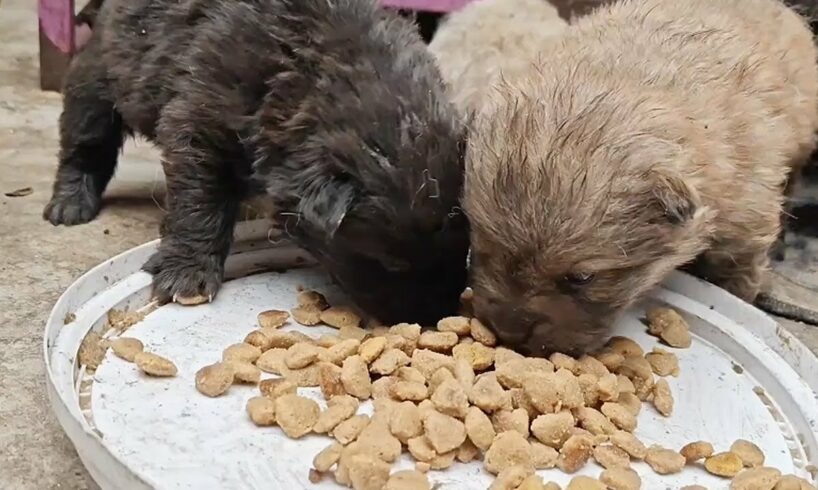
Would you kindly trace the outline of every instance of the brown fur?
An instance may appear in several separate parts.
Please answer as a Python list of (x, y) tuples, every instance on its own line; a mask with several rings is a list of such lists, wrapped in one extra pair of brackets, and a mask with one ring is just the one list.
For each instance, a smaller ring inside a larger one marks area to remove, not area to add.
[(503, 339), (536, 353), (552, 350), (584, 351), (605, 339), (608, 327), (622, 311), (678, 267), (697, 259), (707, 278), (743, 299), (752, 300), (757, 294), (768, 264), (767, 254), (779, 231), (784, 187), (792, 167), (802, 164), (813, 149), (818, 118), (818, 71), (812, 36), (804, 20), (775, 0), (644, 0), (620, 2), (576, 21), (552, 55), (525, 75), (509, 81), (494, 94), (491, 108), (477, 118), (468, 149), (464, 206), (472, 224), (472, 276), (477, 314), (489, 322)]

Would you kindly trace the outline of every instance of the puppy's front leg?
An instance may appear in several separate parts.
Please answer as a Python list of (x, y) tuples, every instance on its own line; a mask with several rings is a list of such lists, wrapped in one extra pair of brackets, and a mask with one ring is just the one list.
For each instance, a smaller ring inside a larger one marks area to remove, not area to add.
[(202, 131), (213, 127), (198, 128), (188, 122), (168, 118), (161, 127), (178, 129), (174, 133), (164, 130), (160, 137), (164, 151), (163, 163), (167, 184), (167, 211), (160, 228), (161, 242), (158, 250), (142, 268), (154, 275), (154, 292), (160, 301), (177, 300), (181, 302), (197, 297), (211, 299), (217, 292), (223, 279), (224, 263), (232, 241), (232, 234), (243, 192), (236, 170), (242, 162), (235, 152), (235, 142), (227, 140), (218, 141)]

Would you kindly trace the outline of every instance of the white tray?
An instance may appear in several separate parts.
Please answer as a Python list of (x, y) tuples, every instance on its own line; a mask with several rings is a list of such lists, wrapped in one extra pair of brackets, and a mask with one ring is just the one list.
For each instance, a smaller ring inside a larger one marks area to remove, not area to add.
[[(148, 349), (173, 359), (180, 371), (173, 379), (151, 379), (143, 376), (132, 366), (109, 353), (92, 378), (85, 376), (85, 367), (78, 365), (77, 354), (81, 341), (92, 328), (101, 332), (109, 309), (150, 310), (150, 276), (138, 269), (156, 248), (157, 241), (134, 248), (94, 268), (72, 284), (55, 305), (45, 329), (44, 348), (49, 396), (53, 409), (91, 475), (103, 489), (257, 489), (338, 488), (329, 480), (314, 486), (306, 479), (313, 456), (330, 441), (315, 435), (296, 441), (286, 438), (278, 428), (257, 429), (245, 416), (245, 401), (256, 394), (255, 388), (234, 386), (226, 396), (210, 400), (196, 392), (192, 378), (197, 369), (218, 360), (224, 346), (240, 341), (254, 326), (257, 312), (271, 308), (288, 309), (294, 306), (296, 285), (317, 288), (338, 303), (342, 297), (304, 252), (285, 243), (269, 240), (266, 222), (241, 223), (227, 268), (230, 279), (212, 304), (191, 308), (169, 305), (158, 308), (126, 333), (143, 341)], [(691, 349), (676, 351), (681, 363), (681, 377), (669, 379), (677, 406), (668, 420), (646, 405), (640, 414), (637, 434), (645, 443), (658, 443), (676, 449), (693, 440), (707, 440), (723, 451), (738, 437), (754, 441), (766, 452), (768, 465), (814, 480), (818, 461), (818, 360), (807, 348), (765, 314), (710, 285), (678, 272), (651, 295), (650, 303), (666, 303), (685, 315), (696, 338)], [(693, 467), (678, 475), (659, 477), (641, 462), (636, 465), (645, 489), (676, 489), (696, 482), (712, 490), (728, 488), (729, 483)], [(439, 489), (484, 489), (493, 480), (478, 464), (455, 464), (449, 471), (429, 473)], [(656, 343), (640, 322), (645, 305), (633, 309), (616, 327), (616, 333), (630, 336), (649, 349)], [(556, 470), (542, 471), (544, 478), (566, 485), (570, 477)], [(602, 469), (591, 463), (580, 473), (597, 476)], [(323, 326), (303, 329), (316, 336)], [(75, 314), (75, 321), (64, 324), (68, 314)]]

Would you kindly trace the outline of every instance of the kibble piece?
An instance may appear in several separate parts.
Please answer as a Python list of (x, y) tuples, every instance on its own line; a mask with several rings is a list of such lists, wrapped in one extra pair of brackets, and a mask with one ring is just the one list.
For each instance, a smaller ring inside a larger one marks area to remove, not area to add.
[(470, 322), (470, 331), (471, 337), (475, 339), (478, 342), (486, 346), (492, 347), (496, 345), (497, 341), (496, 335), (478, 319), (472, 318)]
[(423, 428), (420, 411), (414, 403), (407, 401), (398, 404), (394, 407), (390, 415), (389, 424), (390, 432), (399, 440), (405, 444), (410, 439), (417, 437), (423, 433)]
[(594, 355), (599, 362), (603, 364), (608, 371), (612, 373), (624, 362), (624, 357), (621, 353), (615, 352), (611, 350), (604, 350)]
[(809, 490), (814, 489), (806, 479), (801, 478), (794, 475), (783, 475), (777, 483), (774, 488), (774, 490)]
[(645, 359), (648, 361), (652, 368), (654, 373), (660, 376), (678, 376), (680, 371), (678, 359), (675, 354), (666, 350), (659, 348), (654, 348), (652, 352), (645, 355)]
[(404, 401), (420, 401), (426, 399), (428, 396), (428, 389), (425, 384), (401, 380), (397, 381), (389, 387), (389, 393), (395, 400)]
[(453, 332), (425, 331), (421, 335), (418, 341), (418, 348), (429, 349), (438, 352), (446, 353), (451, 351), (454, 346), (457, 345), (459, 339), (457, 334)]
[(362, 342), (359, 348), (359, 354), (366, 363), (370, 364), (382, 354), (386, 345), (386, 337), (373, 337)]
[(557, 450), (553, 448), (535, 440), (529, 440), (532, 458), (532, 463), (536, 469), (549, 469), (555, 467), (559, 454)]
[(494, 377), (486, 376), (477, 379), (472, 388), (469, 399), (476, 406), (489, 413), (511, 405), (510, 394), (504, 390)]
[(531, 373), (523, 384), (523, 388), (530, 401), (539, 412), (544, 413), (552, 413), (556, 411), (558, 406), (562, 405), (562, 397), (558, 390), (556, 382), (556, 375), (549, 373)]
[(700, 485), (688, 485), (683, 487), (679, 490), (709, 490), (705, 487)]
[(476, 376), (471, 364), (467, 359), (461, 358), (455, 358), (454, 376), (466, 391), (470, 391), (474, 383)]
[(490, 419), (484, 412), (475, 406), (469, 408), (464, 422), (468, 437), (481, 451), (486, 451), (491, 445), (496, 434)]
[(330, 432), (340, 424), (349, 419), (356, 413), (359, 405), (358, 400), (348, 395), (342, 395), (329, 399), (327, 409), (321, 412), (313, 428), (313, 431), (320, 434)]
[(424, 436), (419, 436), (408, 440), (407, 444), (407, 448), (411, 455), (417, 460), (423, 462), (429, 462), (433, 460), (436, 455), (436, 453), (429, 440)]
[(637, 417), (641, 410), (642, 402), (634, 393), (621, 393), (617, 399), (617, 403), (622, 406), (626, 408), (629, 412)]
[(321, 324), (321, 310), (312, 306), (299, 306), (294, 308), (290, 312), (293, 319), (298, 323), (305, 326), (313, 326)]
[(265, 352), (256, 360), (255, 365), (263, 371), (274, 374), (283, 375), (286, 369), (286, 365), (285, 361), (287, 354), (286, 349), (278, 348), (271, 348)]
[(359, 436), (356, 442), (361, 444), (368, 452), (376, 454), (381, 460), (392, 463), (400, 456), (402, 447), (401, 442), (390, 433), (389, 428), (389, 419), (388, 414), (380, 414), (376, 412), (373, 415), (369, 424), (364, 429)]
[(610, 421), (619, 428), (626, 431), (633, 432), (637, 425), (637, 419), (628, 409), (618, 403), (606, 402), (602, 406), (600, 411), (611, 420)]
[(284, 367), (283, 375), (289, 380), (295, 383), (300, 387), (317, 387), (320, 383), (320, 374), (317, 364), (312, 364), (304, 368), (298, 369), (291, 369)]
[(424, 462), (419, 461), (415, 463), (415, 470), (419, 472), (424, 474), (428, 472), (431, 468), (430, 464), (425, 462)]
[(560, 455), (556, 466), (565, 473), (574, 473), (583, 467), (591, 457), (594, 444), (594, 440), (590, 436), (582, 434), (576, 434), (569, 437), (562, 446), (560, 450)]
[(330, 362), (339, 365), (341, 365), (345, 359), (357, 353), (361, 344), (357, 339), (345, 339), (330, 347), (324, 351), (319, 352), (318, 360), (322, 362)]
[(653, 378), (653, 371), (649, 362), (643, 357), (627, 357), (620, 366), (616, 373), (628, 377), (633, 382), (638, 379), (644, 380)]
[(389, 478), (390, 465), (376, 457), (366, 454), (359, 454), (352, 457), (348, 465), (348, 472), (351, 483), (354, 490), (383, 490)]
[(641, 460), (645, 458), (647, 453), (647, 449), (644, 444), (635, 437), (632, 433), (619, 430), (610, 435), (610, 442), (627, 453), (634, 459)]
[(342, 369), (333, 363), (327, 362), (322, 362), (318, 364), (319, 382), (319, 386), (324, 397), (324, 398), (328, 400), (336, 396), (343, 395), (346, 393), (341, 378)]
[(559, 449), (571, 435), (575, 422), (574, 418), (570, 412), (566, 411), (553, 414), (544, 414), (537, 417), (531, 424), (531, 432), (539, 441), (551, 447)]
[[(468, 397), (465, 391), (458, 381), (452, 378), (441, 383), (433, 393), (431, 399), (438, 411), (444, 414), (459, 418), (465, 418), (469, 406), (469, 402)], [(443, 369), (444, 373), (450, 371)], [(526, 423), (527, 421), (527, 413), (526, 415)]]
[(550, 482), (546, 484), (543, 490), (561, 490), (561, 488), (557, 483), (553, 482)]
[(466, 428), (462, 422), (454, 418), (436, 411), (431, 411), (424, 414), (423, 423), (425, 434), (432, 446), (439, 455), (456, 449), (463, 443), (466, 438)]
[(177, 373), (177, 368), (173, 362), (163, 357), (156, 354), (145, 352), (140, 352), (135, 354), (134, 361), (138, 368), (148, 375), (156, 377), (174, 377)]
[(462, 343), (458, 344), (452, 349), (452, 353), (455, 359), (466, 359), (475, 371), (482, 371), (488, 369), (494, 363), (495, 355), (495, 349), (486, 346), (479, 342), (475, 342), (470, 344)]
[[(398, 379), (405, 381), (410, 381), (420, 383), (425, 383), (426, 381), (425, 377), (416, 369), (408, 366), (405, 366), (397, 369), (394, 374)], [(438, 370), (439, 373), (443, 370)]]
[(406, 366), (410, 363), (410, 358), (406, 353), (398, 349), (388, 349), (383, 352), (376, 360), (371, 363), (370, 370), (373, 373), (383, 375), (390, 375), (400, 368)]
[(597, 377), (591, 374), (582, 374), (577, 377), (578, 381), (583, 394), (584, 402), (586, 406), (597, 406), (599, 401), (599, 396), (598, 385), (599, 381)]
[(586, 476), (574, 476), (566, 488), (566, 490), (608, 490), (605, 484), (593, 478)]
[(526, 438), (516, 431), (507, 431), (496, 436), (490, 447), (486, 452), (484, 456), (484, 461), (485, 467), (490, 473), (497, 474), (503, 470), (510, 467), (519, 465), (526, 469), (529, 473), (533, 472), (533, 464), (530, 446)]
[(421, 334), (422, 329), (420, 325), (416, 324), (400, 323), (389, 328), (390, 334), (399, 335), (410, 341), (415, 344), (416, 344)]
[(620, 393), (618, 379), (616, 375), (612, 374), (608, 374), (600, 378), (597, 384), (596, 389), (600, 400), (605, 401), (614, 401), (618, 400)]
[(546, 487), (542, 477), (535, 474), (528, 476), (517, 488), (517, 490), (548, 490), (549, 487)]
[(258, 426), (270, 426), (274, 425), (276, 421), (275, 414), (275, 401), (264, 396), (258, 396), (249, 399), (246, 406), (246, 410), (253, 423)]
[(310, 343), (301, 343), (297, 343), (288, 348), (285, 360), (286, 366), (291, 369), (300, 369), (310, 365), (318, 359), (318, 356), (322, 349)]
[(621, 449), (611, 444), (603, 444), (596, 447), (593, 451), (593, 456), (596, 462), (607, 469), (618, 467), (628, 467), (630, 463), (629, 455)]
[(478, 448), (467, 438), (456, 451), (456, 459), (462, 463), (467, 463), (472, 461), (478, 456), (480, 452)]
[(514, 490), (520, 487), (525, 479), (532, 473), (531, 469), (525, 466), (519, 465), (505, 467), (497, 474), (497, 478), (492, 483), (489, 488), (489, 490)]
[(342, 339), (336, 335), (331, 335), (325, 334), (320, 336), (316, 341), (316, 345), (323, 348), (328, 349), (342, 341)]
[(673, 474), (681, 472), (685, 465), (686, 461), (684, 456), (677, 452), (657, 446), (651, 446), (647, 451), (645, 458), (645, 462), (658, 474), (662, 475)]
[(608, 490), (639, 490), (642, 484), (641, 479), (635, 470), (625, 467), (613, 467), (605, 470), (601, 473), (599, 478), (601, 482), (608, 486)]
[(175, 295), (173, 301), (183, 306), (193, 306), (203, 304), (211, 301), (211, 297), (199, 294), (191, 296), (187, 296)]
[(712, 474), (724, 477), (731, 478), (738, 474), (743, 468), (743, 463), (740, 457), (734, 453), (730, 452), (721, 452), (713, 455), (705, 459), (705, 469)]
[(512, 359), (496, 367), (495, 370), (498, 382), (505, 388), (509, 389), (522, 387), (523, 383), (530, 373), (538, 372), (547, 373), (552, 373), (554, 369), (553, 365), (546, 359), (525, 358), (521, 359)]
[(384, 490), (430, 490), (430, 485), (427, 477), (422, 472), (411, 470), (402, 470), (391, 474), (385, 486)]
[(437, 326), (437, 330), (441, 332), (453, 332), (459, 336), (465, 336), (470, 334), (470, 319), (462, 316), (456, 316), (452, 317), (447, 317), (438, 321)]
[(340, 458), (343, 447), (339, 442), (334, 442), (328, 446), (316, 455), (313, 460), (313, 467), (320, 472), (327, 472), (337, 463)]
[(257, 319), (260, 327), (274, 329), (279, 328), (285, 324), (290, 316), (288, 312), (279, 310), (267, 310), (258, 314)]
[(317, 403), (313, 400), (292, 394), (288, 394), (280, 396), (276, 400), (275, 411), (277, 423), (288, 437), (296, 439), (308, 434), (318, 420), (320, 409)]
[(759, 447), (750, 441), (739, 439), (730, 446), (730, 451), (740, 457), (745, 467), (753, 467), (762, 466), (765, 460), (765, 456)]
[(273, 399), (275, 399), (285, 394), (297, 394), (297, 385), (294, 383), (283, 378), (274, 378), (270, 379), (266, 379), (259, 382), (259, 390), (263, 396)]
[(341, 374), (341, 381), (347, 393), (360, 399), (366, 399), (371, 396), (372, 384), (367, 365), (359, 355), (354, 355), (344, 359)]
[(529, 421), (534, 419), (541, 414), (533, 405), (528, 398), (525, 392), (522, 388), (516, 388), (509, 390), (512, 402), (512, 408), (521, 408), (527, 411), (529, 415)]
[(265, 335), (267, 335), (271, 342), (271, 348), (281, 348), (286, 349), (297, 343), (302, 342), (312, 343), (314, 339), (298, 331), (285, 331), (270, 329), (262, 329)]
[(599, 378), (605, 375), (609, 374), (609, 372), (605, 365), (595, 358), (588, 355), (584, 355), (577, 360), (577, 369), (579, 374), (591, 374)]
[(234, 360), (229, 360), (224, 362), (232, 369), (234, 376), (234, 382), (254, 384), (258, 384), (261, 377), (261, 370), (253, 364), (244, 361)]
[(255, 330), (248, 333), (243, 342), (244, 343), (252, 345), (258, 348), (263, 352), (269, 350), (271, 346), (271, 340), (263, 331), (259, 330)]
[(411, 366), (421, 372), (428, 381), (432, 376), (439, 368), (446, 368), (454, 373), (454, 358), (426, 349), (418, 349), (413, 352), (411, 359)]
[(617, 373), (617, 384), (620, 394), (624, 393), (628, 393), (635, 394), (636, 389), (632, 381), (626, 376)]
[(740, 472), (732, 481), (730, 486), (730, 490), (773, 490), (781, 476), (781, 472), (777, 469), (768, 467), (758, 466)]
[(524, 359), (525, 356), (505, 347), (497, 347), (494, 352), (495, 352), (495, 365), (499, 366), (509, 361), (517, 359)]
[(392, 387), (399, 379), (393, 376), (385, 376), (378, 379), (372, 383), (372, 393), (371, 397), (375, 400), (384, 399), (391, 399), (391, 391)]
[(672, 347), (682, 348), (686, 348), (690, 346), (691, 340), (687, 323), (675, 310), (668, 308), (655, 308), (647, 312), (648, 326), (649, 333), (659, 337)]
[(579, 373), (578, 367), (577, 360), (565, 354), (559, 353), (554, 353), (549, 356), (549, 360), (554, 366), (556, 370), (563, 369), (570, 371), (575, 374)]
[(609, 435), (614, 433), (618, 428), (602, 413), (595, 409), (588, 407), (581, 407), (575, 411), (577, 419), (581, 426), (590, 432), (595, 435)]
[(139, 340), (134, 338), (122, 337), (111, 340), (110, 346), (115, 355), (129, 362), (134, 362), (135, 355), (144, 351), (144, 344)]
[(665, 379), (660, 379), (654, 384), (653, 391), (654, 396), (653, 401), (654, 406), (662, 415), (666, 417), (670, 416), (673, 410), (674, 400), (669, 385)]
[(513, 430), (518, 432), (528, 439), (529, 433), (529, 415), (524, 409), (504, 410), (495, 411), (491, 418), (496, 432), (500, 433)]
[(357, 439), (370, 422), (370, 416), (362, 414), (353, 416), (341, 422), (331, 431), (334, 438), (343, 445), (346, 445)]
[(455, 450), (442, 454), (436, 455), (429, 463), (431, 469), (438, 470), (443, 470), (448, 468), (452, 466), (454, 462), (456, 455), (457, 451)]
[(629, 338), (618, 336), (614, 336), (609, 339), (605, 346), (609, 350), (620, 354), (624, 357), (643, 357), (644, 351), (638, 343)]
[(359, 315), (349, 307), (339, 306), (332, 306), (320, 312), (320, 320), (325, 324), (334, 328), (353, 327), (357, 327), (360, 325), (361, 319)]
[(704, 441), (697, 441), (685, 445), (681, 448), (680, 453), (686, 460), (689, 463), (701, 460), (713, 455), (714, 449), (711, 443)]
[(262, 354), (261, 350), (257, 347), (253, 345), (245, 343), (237, 343), (226, 348), (223, 352), (223, 361), (232, 360), (236, 360), (254, 363)]
[(323, 310), (329, 307), (329, 304), (324, 295), (316, 291), (302, 289), (299, 285), (297, 296), (297, 304), (300, 306), (308, 306)]

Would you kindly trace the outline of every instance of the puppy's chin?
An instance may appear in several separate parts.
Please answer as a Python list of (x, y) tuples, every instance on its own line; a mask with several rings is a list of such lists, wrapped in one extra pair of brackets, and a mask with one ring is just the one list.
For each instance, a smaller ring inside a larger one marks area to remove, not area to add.
[(593, 351), (601, 347), (609, 335), (609, 329), (597, 326), (584, 328), (554, 327), (547, 325), (539, 325), (534, 328), (530, 337), (513, 348), (524, 355), (535, 357), (544, 357), (556, 352), (577, 356)]

